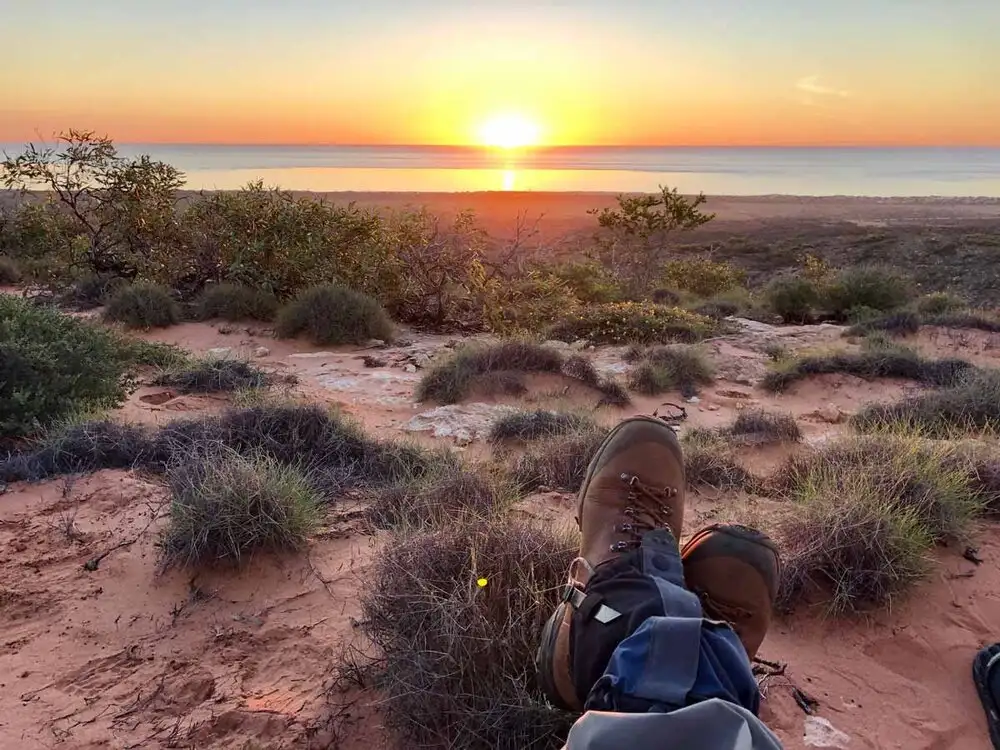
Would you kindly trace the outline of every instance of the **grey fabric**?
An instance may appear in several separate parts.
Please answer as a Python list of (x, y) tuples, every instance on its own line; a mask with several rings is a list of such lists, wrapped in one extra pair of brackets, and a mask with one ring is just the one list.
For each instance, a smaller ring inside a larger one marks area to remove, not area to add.
[(736, 705), (715, 698), (668, 713), (652, 713), (632, 714), (590, 711), (583, 715), (571, 729), (563, 750), (781, 750), (781, 745), (776, 736), (750, 712)]

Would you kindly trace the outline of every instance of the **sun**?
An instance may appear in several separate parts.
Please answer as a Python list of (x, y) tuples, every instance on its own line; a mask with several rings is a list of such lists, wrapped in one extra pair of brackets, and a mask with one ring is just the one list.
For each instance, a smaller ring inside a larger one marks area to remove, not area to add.
[(538, 124), (530, 119), (518, 114), (502, 114), (492, 116), (482, 124), (479, 130), (479, 138), (481, 143), (486, 146), (509, 149), (538, 145), (540, 138), (541, 130)]

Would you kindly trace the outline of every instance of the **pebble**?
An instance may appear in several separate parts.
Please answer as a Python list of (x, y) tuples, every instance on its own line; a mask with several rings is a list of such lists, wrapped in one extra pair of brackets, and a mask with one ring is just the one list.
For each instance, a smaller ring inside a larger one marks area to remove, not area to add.
[(266, 357), (270, 355), (270, 351), (267, 347), (259, 346), (254, 351), (254, 356), (258, 358)]
[(402, 368), (404, 372), (413, 374), (417, 372), (417, 367), (412, 364), (407, 364)]

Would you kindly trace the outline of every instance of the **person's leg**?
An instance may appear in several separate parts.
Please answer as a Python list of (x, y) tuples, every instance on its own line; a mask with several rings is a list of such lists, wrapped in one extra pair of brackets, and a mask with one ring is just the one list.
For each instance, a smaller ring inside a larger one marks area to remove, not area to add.
[[(759, 698), (747, 652), (756, 649), (769, 615), (759, 616), (757, 604), (765, 600), (768, 614), (777, 576), (777, 557), (767, 539), (739, 527), (716, 527), (696, 536), (686, 548), (691, 570), (684, 570), (677, 544), (682, 524), (685, 483), (682, 452), (672, 428), (657, 419), (637, 418), (623, 422), (609, 436), (593, 458), (581, 491), (578, 517), (582, 534), (581, 553), (572, 567), (564, 601), (544, 630), (538, 658), (540, 681), (552, 701), (565, 707), (592, 710), (578, 725), (601, 726), (623, 714), (606, 714), (599, 711), (686, 713), (690, 704), (723, 702), (721, 708), (703, 708), (742, 720), (747, 711), (726, 708), (726, 703), (755, 712)], [(727, 624), (704, 619), (720, 617), (724, 612), (748, 617), (743, 631), (749, 636), (746, 647)], [(695, 579), (707, 605), (689, 591), (684, 577)], [(712, 586), (719, 574), (726, 576), (726, 586)]]

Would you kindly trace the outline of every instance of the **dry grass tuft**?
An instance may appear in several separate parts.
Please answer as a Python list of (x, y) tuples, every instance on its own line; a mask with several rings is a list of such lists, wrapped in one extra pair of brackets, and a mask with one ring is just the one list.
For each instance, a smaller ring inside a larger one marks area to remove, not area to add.
[(759, 408), (741, 410), (726, 432), (730, 435), (754, 443), (772, 443), (797, 442), (802, 439), (802, 434), (793, 416), (785, 413), (772, 412)]
[(256, 552), (297, 550), (303, 547), (319, 516), (319, 497), (312, 483), (297, 469), (265, 455), (242, 455), (230, 448), (206, 454), (193, 454), (188, 460), (175, 462), (166, 476), (172, 493), (169, 521), (161, 540), (161, 549), (165, 565), (197, 566), (228, 562), (241, 564)]
[(534, 490), (541, 486), (577, 491), (581, 485), (591, 459), (607, 435), (608, 429), (592, 424), (579, 431), (546, 438), (530, 444), (523, 453), (510, 461), (511, 476), (523, 490)]
[(361, 628), (380, 653), (372, 667), (384, 704), (383, 716), (388, 728), (398, 733), (409, 747), (444, 746), (457, 750), (485, 748), (559, 748), (575, 716), (548, 706), (537, 685), (533, 662), (541, 626), (558, 603), (566, 571), (575, 552), (573, 542), (538, 528), (508, 521), (496, 520), (471, 526), (461, 525), (390, 539), (363, 584), (361, 596), (363, 617)]
[(735, 453), (732, 441), (725, 436), (706, 430), (690, 430), (684, 434), (682, 440), (685, 462), (686, 479), (689, 486), (705, 485), (724, 490), (738, 489), (753, 492), (758, 484), (758, 480), (740, 463)]
[(272, 384), (273, 378), (257, 367), (244, 360), (236, 359), (206, 358), (168, 369), (153, 378), (152, 385), (176, 388), (182, 393), (188, 394), (195, 393), (232, 392), (244, 389), (263, 389)]
[(532, 411), (523, 410), (508, 414), (494, 422), (489, 435), (490, 442), (498, 444), (510, 441), (531, 441), (594, 429), (598, 427), (593, 419), (580, 413), (555, 411), (540, 409)]
[(695, 347), (687, 345), (673, 345), (656, 347), (641, 353), (634, 349), (630, 350), (627, 356), (639, 360), (630, 377), (629, 384), (632, 389), (647, 395), (655, 395), (668, 391), (678, 389), (685, 395), (695, 395), (698, 386), (710, 384), (714, 379), (714, 369), (702, 351)]

